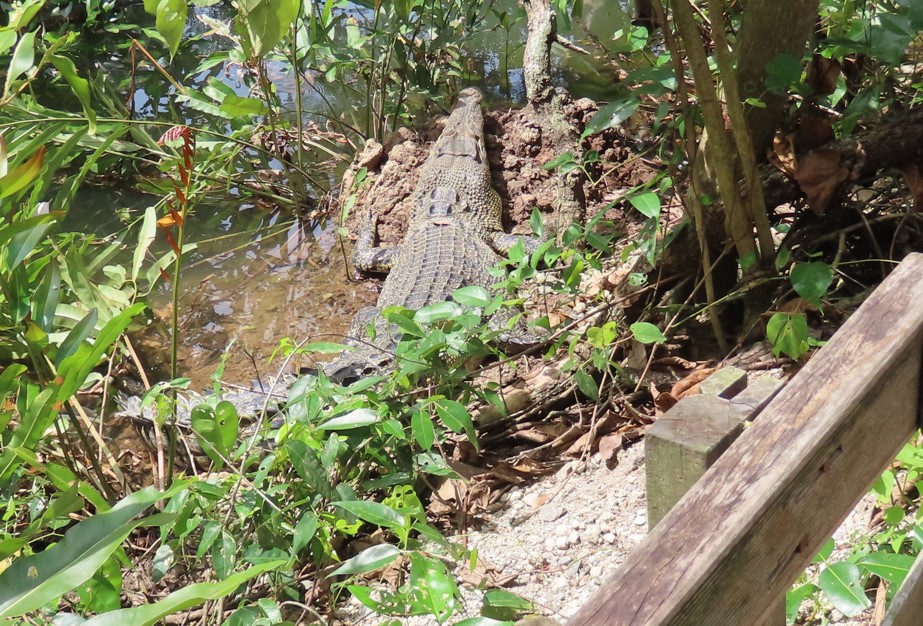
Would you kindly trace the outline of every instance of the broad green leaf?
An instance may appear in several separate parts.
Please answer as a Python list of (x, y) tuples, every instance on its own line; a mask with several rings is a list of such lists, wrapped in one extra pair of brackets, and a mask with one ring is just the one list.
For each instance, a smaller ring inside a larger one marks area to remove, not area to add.
[(0, 56), (5, 56), (8, 52), (15, 45), (17, 38), (17, 34), (15, 30), (7, 28), (8, 29), (0, 29)]
[(228, 456), (228, 447), (224, 445), (217, 421), (215, 409), (208, 405), (203, 404), (193, 408), (190, 414), (190, 421), (197, 440), (203, 451), (215, 464), (218, 471), (223, 467), (224, 461)]
[(294, 535), (292, 545), (292, 555), (298, 555), (302, 549), (308, 545), (315, 535), (318, 527), (318, 516), (314, 513), (309, 511), (302, 514), (295, 526)]
[(654, 343), (661, 344), (665, 343), (666, 338), (660, 329), (653, 324), (646, 322), (636, 322), (629, 327), (636, 340), (644, 344), (649, 344)]
[(767, 338), (773, 346), (773, 353), (776, 357), (783, 353), (794, 359), (798, 359), (810, 350), (807, 340), (809, 336), (806, 318), (803, 314), (794, 314), (778, 312), (772, 315), (767, 324), (766, 331)]
[(570, 163), (575, 163), (573, 153), (569, 151), (561, 154), (545, 163), (543, 168), (547, 171), (560, 167), (565, 164)]
[(16, 32), (28, 26), (31, 21), (45, 4), (45, 0), (27, 0), (14, 8), (8, 15), (8, 27)]
[(461, 315), (463, 311), (456, 303), (448, 301), (442, 301), (426, 306), (416, 311), (413, 318), (417, 322), (423, 324), (431, 324), (435, 322), (456, 318)]
[(629, 118), (637, 110), (640, 105), (640, 100), (636, 95), (632, 94), (617, 99), (601, 107), (596, 113), (587, 125), (582, 135), (584, 138), (620, 124)]
[(188, 11), (188, 5), (186, 0), (161, 0), (158, 4), (156, 11), (156, 28), (167, 43), (171, 58), (175, 55), (181, 41), (186, 24)]
[(660, 198), (654, 192), (647, 192), (639, 195), (630, 197), (629, 201), (635, 209), (647, 217), (653, 220), (658, 220), (661, 212), (661, 205)]
[(97, 570), (121, 544), (134, 528), (145, 523), (145, 519), (134, 519), (138, 514), (159, 500), (169, 497), (186, 487), (186, 482), (178, 481), (167, 491), (163, 493), (149, 487), (128, 496), (104, 513), (99, 513), (71, 527), (60, 542), (39, 553), (18, 558), (0, 576), (0, 618), (16, 617), (40, 608), (90, 579)]
[(314, 342), (305, 345), (301, 349), (302, 352), (320, 354), (333, 354), (340, 353), (349, 347), (343, 344), (328, 342)]
[(342, 565), (326, 577), (341, 576), (346, 576), (373, 571), (385, 566), (394, 561), (402, 552), (394, 545), (385, 543), (373, 546), (365, 550), (354, 557), (345, 561)]
[(838, 610), (848, 617), (853, 617), (870, 607), (871, 603), (867, 597), (861, 583), (861, 572), (858, 566), (852, 563), (841, 561), (833, 564), (823, 570), (818, 577), (818, 585), (825, 595)]
[(380, 417), (374, 412), (365, 408), (361, 408), (349, 412), (343, 415), (337, 416), (317, 426), (317, 430), (346, 430), (365, 427), (380, 421)]
[(235, 29), (242, 39), (246, 53), (252, 58), (262, 58), (271, 51), (282, 38), (288, 33), (300, 7), (300, 0), (238, 0), (238, 14), (235, 20)]
[(791, 86), (801, 81), (802, 67), (800, 58), (788, 53), (780, 53), (769, 62), (766, 67), (767, 75), (765, 83), (767, 89), (775, 93), (784, 93)]
[(360, 500), (352, 501), (340, 501), (330, 503), (334, 506), (344, 509), (357, 517), (378, 527), (395, 528), (405, 528), (408, 524), (407, 518), (388, 506), (379, 502)]
[(9, 96), (10, 88), (19, 77), (33, 69), (34, 65), (35, 39), (36, 31), (26, 33), (21, 36), (6, 71), (6, 78), (4, 88), (4, 97)]
[(95, 134), (96, 128), (96, 114), (91, 105), (90, 98), (89, 82), (85, 79), (79, 76), (73, 61), (66, 57), (58, 55), (52, 55), (51, 60), (54, 65), (69, 84), (73, 93), (78, 99), (83, 109), (88, 121), (89, 133), (91, 135)]
[(225, 96), (219, 108), (228, 115), (233, 117), (261, 115), (267, 112), (266, 106), (264, 101), (256, 98), (242, 97), (235, 94)]
[(414, 412), (411, 418), (411, 428), (414, 438), (417, 443), (423, 450), (427, 450), (431, 449), (435, 442), (435, 428), (431, 417), (427, 411), (423, 410), (419, 410)]
[(476, 435), (472, 419), (465, 406), (455, 401), (442, 398), (438, 398), (435, 402), (437, 413), (444, 424), (454, 432), (459, 433), (466, 433), (472, 444), (477, 445)]
[(804, 599), (810, 597), (818, 590), (817, 586), (811, 583), (807, 583), (788, 591), (785, 596), (786, 612), (786, 623), (793, 623), (797, 617), (802, 603)]
[(154, 555), (152, 563), (152, 578), (154, 582), (158, 582), (164, 578), (175, 563), (175, 553), (168, 543), (163, 543), (157, 550)]
[(575, 377), (577, 385), (581, 392), (593, 401), (599, 401), (599, 390), (595, 379), (582, 369), (578, 369), (575, 373)]
[(489, 305), (492, 299), (490, 294), (487, 289), (479, 285), (470, 285), (456, 290), (452, 293), (452, 298), (460, 304), (475, 307), (485, 307)]
[(146, 208), (138, 238), (138, 241), (133, 254), (133, 258), (131, 274), (131, 281), (136, 282), (146, 254), (156, 237), (156, 223), (157, 219), (155, 207), (153, 205)]
[(790, 280), (795, 291), (802, 297), (816, 306), (821, 307), (821, 300), (826, 294), (829, 287), (833, 281), (833, 270), (825, 263), (821, 262), (797, 263), (791, 270)]
[(872, 573), (892, 583), (894, 589), (899, 589), (914, 563), (915, 557), (908, 555), (883, 552), (874, 552), (860, 559), (857, 564)]
[(533, 604), (528, 600), (514, 593), (501, 589), (491, 589), (484, 593), (484, 604), (494, 607), (510, 608), (523, 611), (528, 611), (533, 609)]
[(400, 327), (402, 331), (416, 337), (422, 337), (427, 335), (414, 319), (414, 312), (400, 307), (387, 307), (382, 310), (381, 314), (387, 321)]
[(150, 626), (159, 622), (165, 617), (211, 600), (217, 600), (232, 593), (246, 582), (262, 574), (283, 568), (287, 564), (283, 559), (253, 566), (246, 570), (232, 575), (220, 582), (208, 583), (196, 583), (182, 588), (169, 594), (166, 598), (155, 603), (132, 608), (109, 612), (92, 618), (86, 622), (84, 626)]

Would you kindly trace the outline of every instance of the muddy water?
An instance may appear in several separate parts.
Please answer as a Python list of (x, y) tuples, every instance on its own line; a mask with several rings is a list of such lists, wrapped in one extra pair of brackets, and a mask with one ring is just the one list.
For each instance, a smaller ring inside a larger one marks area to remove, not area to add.
[[(352, 281), (337, 239), (329, 232), (306, 232), (301, 224), (292, 221), (266, 225), (255, 231), (238, 233), (236, 237), (200, 243), (199, 259), (183, 270), (183, 296), (180, 300), (180, 366), (183, 374), (192, 378), (192, 388), (208, 388), (210, 378), (227, 350), (224, 379), (239, 384), (258, 379), (263, 380), (284, 365), (281, 357), (269, 364), (269, 358), (284, 338), (296, 343), (311, 341), (340, 341), (356, 309), (375, 302), (375, 283)], [(169, 324), (161, 323), (153, 330), (146, 352), (163, 366), (168, 353), (156, 349), (169, 343)], [(168, 319), (171, 307), (169, 289), (161, 289), (151, 302), (161, 319)], [(235, 239), (241, 242), (233, 250), (227, 248), (227, 243)], [(307, 363), (295, 360), (289, 368)]]

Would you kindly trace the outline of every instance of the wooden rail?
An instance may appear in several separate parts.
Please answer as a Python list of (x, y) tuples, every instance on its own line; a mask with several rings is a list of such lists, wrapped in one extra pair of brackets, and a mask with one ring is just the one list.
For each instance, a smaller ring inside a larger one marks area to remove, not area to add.
[[(830, 340), (765, 408), (756, 422), (744, 431), (662, 519), (646, 539), (568, 624), (576, 625), (645, 626), (753, 625), (771, 617), (781, 598), (822, 545), (919, 426), (921, 370), (923, 355), (923, 254), (910, 254)], [(902, 591), (903, 609), (887, 618), (894, 624), (919, 624), (923, 589), (911, 587), (923, 566), (917, 565)]]

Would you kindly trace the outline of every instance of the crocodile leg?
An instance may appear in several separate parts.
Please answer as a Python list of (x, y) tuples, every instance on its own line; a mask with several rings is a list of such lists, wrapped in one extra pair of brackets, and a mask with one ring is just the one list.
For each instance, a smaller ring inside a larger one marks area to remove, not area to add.
[(376, 246), (378, 215), (372, 215), (360, 227), (354, 253), (354, 263), (357, 269), (367, 272), (388, 272), (393, 266), (399, 247), (390, 247)]
[(537, 237), (512, 234), (508, 234), (501, 231), (495, 231), (487, 235), (487, 243), (497, 252), (503, 255), (507, 255), (510, 249), (519, 242), (522, 242), (526, 253), (530, 255), (536, 250), (543, 241)]

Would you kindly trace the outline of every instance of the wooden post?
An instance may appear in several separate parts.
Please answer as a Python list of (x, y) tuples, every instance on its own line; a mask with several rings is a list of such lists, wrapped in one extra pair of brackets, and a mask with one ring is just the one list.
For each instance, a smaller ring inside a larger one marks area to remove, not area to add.
[(703, 476), (653, 529), (651, 533), (569, 623), (582, 626), (614, 624), (621, 626), (701, 626), (705, 624), (756, 624), (765, 617), (871, 484), (918, 427), (923, 335), (923, 254), (909, 254), (817, 354), (808, 362)]
[[(717, 371), (700, 384), (701, 394), (684, 398), (657, 420), (645, 433), (645, 460), (649, 530), (656, 525), (743, 431), (745, 422), (755, 417), (783, 385), (783, 381), (767, 376), (761, 377), (748, 386), (746, 372), (734, 367), (727, 367)], [(770, 626), (785, 626), (785, 605), (784, 596), (769, 612), (761, 625)]]

